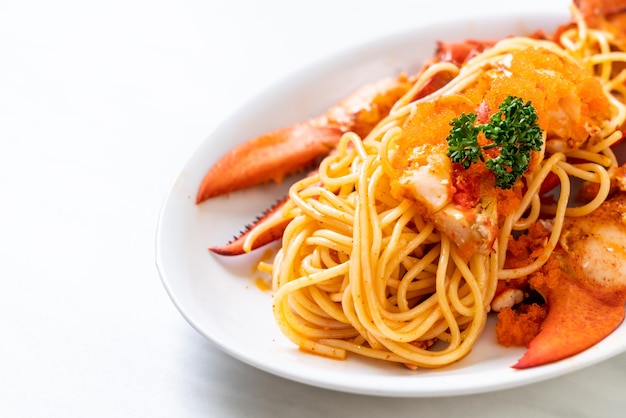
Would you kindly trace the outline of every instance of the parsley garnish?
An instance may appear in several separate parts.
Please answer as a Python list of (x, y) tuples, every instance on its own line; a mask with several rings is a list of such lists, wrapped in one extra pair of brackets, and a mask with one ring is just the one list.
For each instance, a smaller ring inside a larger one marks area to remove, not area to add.
[[(459, 163), (466, 169), (479, 160), (485, 162), (483, 150), (499, 147), (499, 155), (486, 161), (486, 168), (494, 173), (496, 180), (496, 186), (502, 189), (509, 189), (514, 185), (518, 178), (522, 176), (528, 168), (531, 156), (531, 151), (539, 151), (543, 145), (542, 132), (538, 124), (536, 112), (530, 101), (525, 104), (521, 98), (508, 96), (499, 107), (499, 111), (491, 116), (489, 123), (481, 125), (476, 125), (477, 115), (472, 113), (464, 114), (452, 120), (450, 134), (446, 139), (449, 145), (447, 155), (454, 163)], [(482, 146), (478, 142), (478, 132), (483, 132), (486, 138), (493, 142)]]

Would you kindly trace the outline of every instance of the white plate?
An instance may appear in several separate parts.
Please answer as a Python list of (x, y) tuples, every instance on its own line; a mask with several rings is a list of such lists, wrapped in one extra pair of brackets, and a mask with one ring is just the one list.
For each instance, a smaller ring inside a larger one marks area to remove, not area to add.
[(283, 336), (275, 324), (271, 312), (271, 292), (261, 290), (255, 283), (254, 265), (266, 250), (241, 257), (229, 258), (214, 256), (207, 251), (207, 246), (224, 243), (285, 191), (287, 186), (277, 187), (267, 186), (241, 192), (195, 205), (194, 200), (201, 178), (216, 159), (235, 144), (262, 132), (317, 115), (359, 85), (404, 70), (412, 74), (431, 55), (436, 41), (475, 38), (497, 39), (510, 34), (526, 34), (540, 28), (548, 32), (569, 18), (568, 9), (540, 15), (531, 12), (431, 25), (375, 42), (320, 63), (296, 74), (254, 99), (220, 126), (191, 157), (176, 180), (164, 203), (157, 231), (156, 260), (163, 283), (176, 306), (193, 327), (229, 354), (255, 367), (288, 379), (328, 389), (362, 394), (405, 397), (423, 397), (446, 396), (484, 392), (516, 387), (572, 372), (626, 351), (626, 324), (590, 350), (565, 360), (529, 370), (517, 370), (510, 368), (525, 350), (502, 348), (495, 343), (494, 323), (490, 323), (472, 352), (462, 361), (444, 369), (409, 371), (403, 367), (351, 356), (345, 361), (336, 361), (302, 353)]

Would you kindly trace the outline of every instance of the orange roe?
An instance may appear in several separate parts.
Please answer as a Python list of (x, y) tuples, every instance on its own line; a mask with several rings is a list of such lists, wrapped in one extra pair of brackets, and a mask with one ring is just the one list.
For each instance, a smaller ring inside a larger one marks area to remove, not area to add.
[(448, 145), (446, 139), (450, 130), (450, 122), (461, 114), (474, 111), (473, 107), (468, 105), (467, 101), (461, 100), (457, 97), (444, 97), (437, 100), (417, 104), (413, 117), (409, 120), (403, 128), (403, 133), (397, 142), (397, 151), (391, 164), (397, 169), (396, 177), (400, 177), (405, 169), (410, 168), (412, 164), (411, 158), (414, 148), (427, 145), (435, 152), (446, 155)]
[(508, 243), (507, 252), (506, 268), (518, 268), (527, 265), (539, 255), (544, 249), (551, 232), (542, 225), (539, 221), (530, 226), (526, 234), (521, 235), (515, 239), (511, 238)]
[(552, 257), (541, 267), (541, 269), (531, 275), (529, 281), (531, 287), (543, 293), (547, 293), (551, 289), (555, 289), (562, 274), (560, 261), (556, 258)]
[(547, 309), (543, 306), (536, 304), (522, 305), (517, 310), (510, 308), (504, 308), (498, 314), (498, 321), (495, 328), (498, 344), (502, 345), (506, 347), (513, 346), (526, 346), (539, 332), (543, 321), (547, 315)]
[(481, 176), (474, 174), (469, 170), (465, 170), (460, 164), (454, 164), (453, 167), (453, 176), (452, 176), (454, 189), (453, 202), (463, 208), (470, 208), (474, 207), (478, 204), (480, 197), (480, 190)]
[(499, 223), (503, 221), (505, 217), (511, 215), (520, 207), (522, 198), (523, 197), (521, 184), (517, 183), (513, 188), (509, 189), (497, 189), (497, 203), (499, 219)]
[[(530, 304), (522, 304), (514, 308), (503, 308), (497, 315), (498, 321), (496, 325), (496, 332), (498, 343), (504, 346), (525, 346), (538, 334), (541, 329), (541, 325), (548, 314), (548, 305)], [(560, 263), (557, 258), (551, 258), (540, 270), (528, 276), (528, 284), (530, 289), (534, 289), (545, 295), (552, 289), (556, 287), (559, 279), (562, 275)], [(518, 285), (522, 285), (524, 281), (520, 279)]]

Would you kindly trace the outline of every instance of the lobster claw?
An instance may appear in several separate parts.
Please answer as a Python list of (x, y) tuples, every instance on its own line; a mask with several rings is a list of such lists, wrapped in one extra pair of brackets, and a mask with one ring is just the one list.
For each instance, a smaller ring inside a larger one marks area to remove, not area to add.
[(558, 283), (546, 296), (549, 312), (542, 325), (541, 331), (528, 345), (526, 353), (512, 367), (518, 369), (530, 368), (564, 359), (581, 352), (596, 344), (614, 331), (623, 321), (625, 312), (624, 303), (616, 303), (608, 301), (589, 289), (572, 279), (564, 276), (560, 279)]
[(313, 166), (317, 159), (329, 153), (339, 141), (344, 132), (338, 126), (325, 126), (317, 124), (313, 121), (307, 121), (267, 133), (244, 143), (232, 149), (219, 160), (205, 175), (197, 193), (196, 203), (254, 185), (272, 180), (279, 183), (285, 175), (299, 171), (308, 166)]
[(386, 78), (362, 87), (333, 107), (320, 117), (275, 130), (251, 139), (236, 147), (222, 157), (205, 175), (200, 185), (195, 202), (200, 203), (209, 198), (271, 181), (280, 182), (283, 177), (313, 166), (318, 159), (328, 154), (338, 143), (344, 132), (353, 131), (364, 136), (381, 120), (389, 113), (392, 107), (411, 87), (413, 83), (404, 75)]

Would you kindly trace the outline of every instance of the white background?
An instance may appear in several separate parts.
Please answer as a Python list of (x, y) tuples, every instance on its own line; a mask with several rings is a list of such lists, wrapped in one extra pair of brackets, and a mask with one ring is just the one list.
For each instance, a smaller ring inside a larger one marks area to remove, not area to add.
[[(160, 281), (154, 262), (154, 238), (160, 207), (170, 185), (189, 155), (217, 125), (248, 99), (288, 74), (336, 51), (425, 22), (460, 13), (487, 13), (493, 7), (542, 8), (547, 0), (504, 3), (500, 1), (287, 1), (113, 0), (105, 2), (3, 0), (0, 8), (0, 417), (93, 417), (148, 416), (152, 417), (397, 416), (546, 416), (615, 416), (626, 408), (626, 354), (567, 376), (513, 390), (445, 399), (403, 399), (377, 398), (332, 392), (295, 383), (261, 372), (226, 355), (190, 327), (171, 303)], [(566, 8), (567, 0), (549, 0)]]

